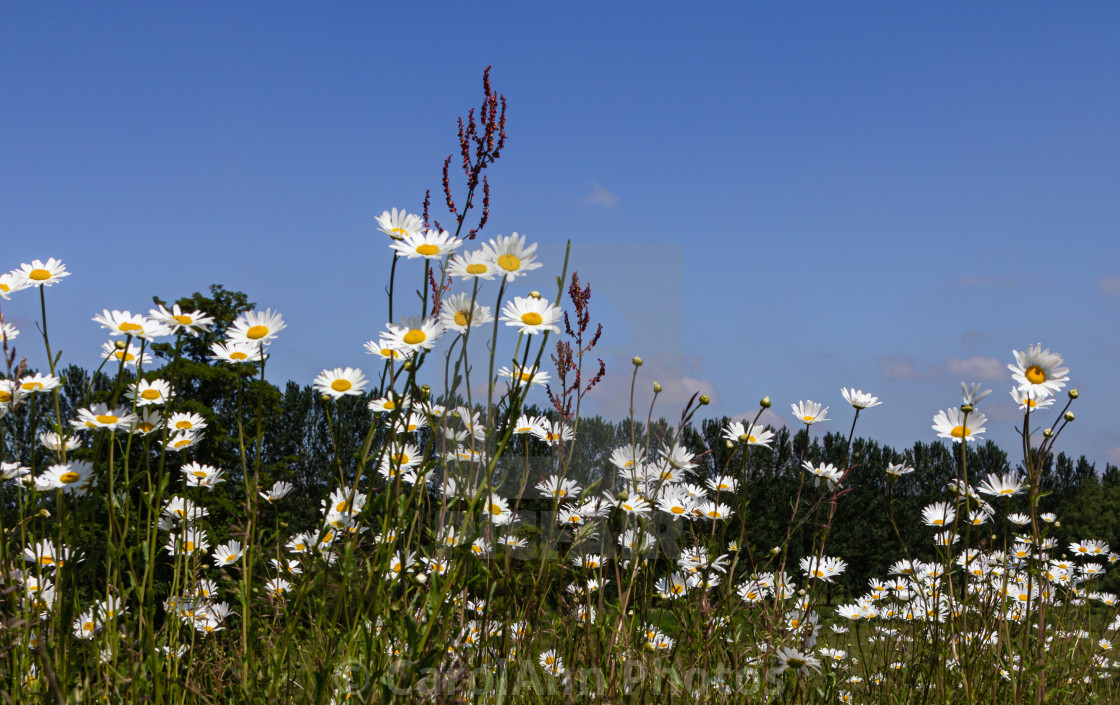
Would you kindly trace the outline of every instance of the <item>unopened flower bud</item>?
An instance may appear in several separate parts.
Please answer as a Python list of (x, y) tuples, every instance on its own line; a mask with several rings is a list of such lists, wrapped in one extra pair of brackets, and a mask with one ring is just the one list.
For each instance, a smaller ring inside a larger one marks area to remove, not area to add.
[(418, 583), (423, 584), (427, 582), (427, 575), (423, 573), (416, 573), (414, 577)]
[(660, 393), (662, 390), (662, 386), (659, 382), (655, 381), (653, 384), (653, 389), (655, 393)]
[(534, 290), (529, 293), (529, 297), (535, 299), (540, 299), (541, 295), (539, 291)]
[(701, 395), (699, 398), (699, 404), (702, 405), (706, 405), (710, 403), (710, 400), (708, 395)]
[(770, 551), (772, 555), (776, 555), (780, 553), (780, 549), (781, 550), (779, 546), (774, 546)]
[(123, 340), (114, 341), (114, 347), (118, 350), (124, 350), (126, 347), (126, 342)]
[(725, 447), (730, 450), (730, 449), (734, 448), (734, 444), (729, 440), (725, 440)]
[(1072, 411), (1067, 411), (1064, 415), (1066, 422), (1070, 422), (1074, 421), (1075, 417), (1075, 416)]
[(1068, 391), (1068, 397), (1071, 399), (1077, 399), (1079, 395), (1079, 391), (1075, 388), (1073, 388)]
[(410, 371), (412, 370), (414, 366), (411, 359), (405, 361), (402, 366), (405, 371)]
[(769, 396), (765, 396), (760, 402), (760, 406), (764, 409), (770, 408), (772, 404)]
[(966, 414), (972, 413), (974, 410), (974, 406), (971, 404), (965, 404), (960, 407), (961, 411)]
[(40, 517), (44, 518), (48, 518), (52, 515), (51, 514), (46, 508), (42, 508), (38, 513)]
[(636, 356), (632, 359), (632, 364), (636, 367), (640, 367), (643, 363), (642, 357)]
[(429, 385), (425, 384), (420, 387), (420, 394), (422, 399), (426, 399), (430, 397), (431, 389)]
[(1053, 436), (1053, 430), (1050, 428), (1044, 429), (1043, 434), (1044, 438), (1049, 438)]
[(748, 444), (751, 438), (750, 434), (746, 433), (738, 435), (738, 441), (743, 444)]
[(331, 396), (326, 394), (324, 394), (320, 396), (321, 401), (327, 402), (331, 401)]

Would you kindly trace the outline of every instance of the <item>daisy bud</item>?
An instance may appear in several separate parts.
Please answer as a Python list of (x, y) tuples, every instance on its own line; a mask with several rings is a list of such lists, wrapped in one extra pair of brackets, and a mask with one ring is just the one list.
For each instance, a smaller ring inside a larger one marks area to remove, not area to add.
[(1060, 520), (1056, 520), (1054, 523), (1054, 526), (1060, 528), (1061, 526)]
[(655, 393), (656, 394), (661, 392), (662, 390), (662, 385), (658, 382), (655, 381), (653, 384), (653, 389)]
[(1074, 421), (1075, 417), (1072, 411), (1067, 411), (1064, 415), (1066, 422), (1070, 422)]
[(45, 518), (49, 518), (51, 515), (49, 511), (45, 508), (43, 508), (38, 513), (40, 517)]
[(710, 400), (708, 395), (702, 395), (699, 397), (699, 401), (700, 405), (705, 405), (709, 404)]
[(734, 444), (729, 440), (725, 440), (725, 447), (730, 450), (734, 448)]
[(781, 550), (779, 546), (774, 546), (770, 551), (772, 555), (776, 555), (780, 553), (780, 549)]
[(1049, 438), (1053, 436), (1053, 430), (1050, 428), (1044, 429), (1043, 434), (1044, 438)]
[(760, 402), (760, 406), (764, 409), (770, 408), (772, 404), (769, 396), (765, 396)]
[(616, 498), (624, 501), (629, 498), (628, 491), (624, 490), (620, 490), (619, 492), (615, 494)]
[(431, 390), (429, 385), (425, 384), (420, 387), (420, 394), (422, 399), (426, 399), (430, 397)]
[(540, 299), (541, 295), (539, 291), (534, 290), (529, 293), (529, 297), (535, 299)]
[(960, 407), (962, 412), (966, 414), (972, 413), (974, 410), (974, 406), (970, 404), (965, 404)]
[(411, 371), (413, 368), (413, 364), (411, 359), (409, 359), (404, 362), (402, 366), (405, 371)]
[(427, 582), (427, 575), (423, 573), (417, 573), (413, 576), (418, 583), (423, 584)]
[(1068, 395), (1070, 399), (1074, 399), (1078, 398), (1079, 394), (1078, 390), (1075, 388), (1073, 388), (1068, 391)]
[(331, 401), (332, 397), (329, 395), (323, 394), (325, 395), (321, 395), (321, 401), (327, 402)]
[(123, 350), (126, 346), (126, 341), (118, 339), (114, 341), (114, 347), (118, 350)]
[(636, 356), (632, 359), (632, 362), (635, 367), (639, 367), (643, 364), (643, 360), (640, 357)]
[(750, 441), (750, 434), (746, 433), (738, 435), (738, 441), (743, 444), (748, 444)]

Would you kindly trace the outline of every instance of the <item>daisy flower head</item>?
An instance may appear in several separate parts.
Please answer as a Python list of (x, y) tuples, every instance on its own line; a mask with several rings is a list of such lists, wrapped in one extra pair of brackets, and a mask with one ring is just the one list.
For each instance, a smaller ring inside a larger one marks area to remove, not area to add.
[(807, 426), (828, 420), (827, 415), (828, 407), (824, 407), (819, 403), (808, 400), (790, 405), (796, 418)]
[(722, 437), (728, 441), (751, 445), (760, 445), (769, 448), (774, 432), (760, 426), (752, 424), (748, 425), (740, 421), (731, 421), (723, 431)]
[(520, 327), (519, 333), (531, 335), (542, 331), (561, 332), (556, 323), (560, 320), (562, 313), (559, 307), (550, 304), (546, 299), (532, 296), (528, 297), (515, 297), (513, 301), (506, 302), (501, 319), (508, 326)]
[(412, 354), (412, 350), (401, 350), (396, 348), (391, 340), (383, 337), (376, 341), (368, 341), (363, 345), (367, 353), (373, 355), (392, 361), (403, 361), (409, 358)]
[(29, 264), (24, 263), (17, 269), (12, 271), (13, 276), (24, 280), (28, 286), (51, 286), (70, 274), (62, 262), (54, 258), (49, 258), (46, 263), (36, 259)]
[(914, 472), (914, 468), (904, 463), (890, 463), (886, 469), (887, 474), (892, 477), (897, 478)]
[(6, 409), (8, 404), (14, 408), (20, 404), (24, 393), (21, 386), (17, 380), (0, 380), (0, 404), (4, 404)]
[(165, 380), (160, 379), (150, 380), (141, 379), (130, 387), (127, 393), (128, 398), (133, 400), (138, 407), (153, 405), (165, 404), (171, 396), (171, 388), (169, 383)]
[(986, 416), (978, 411), (966, 415), (957, 408), (951, 408), (939, 412), (934, 418), (933, 430), (937, 431), (939, 437), (949, 439), (956, 443), (976, 440), (977, 436), (985, 431)]
[(6, 300), (10, 300), (10, 294), (29, 287), (29, 282), (21, 276), (18, 276), (16, 272), (10, 272), (5, 274), (0, 275), (0, 298)]
[(448, 273), (452, 278), (464, 280), (475, 278), (492, 280), (496, 274), (502, 273), (497, 264), (484, 250), (462, 253), (456, 253), (448, 263)]
[(508, 281), (523, 275), (532, 270), (539, 269), (543, 265), (535, 260), (536, 243), (526, 247), (524, 235), (519, 235), (515, 232), (507, 237), (499, 235), (488, 244), (483, 244), (483, 250), (488, 258), (497, 264), (499, 274), (503, 275)]
[(417, 316), (403, 319), (399, 324), (387, 323), (388, 333), (388, 341), (391, 348), (412, 354), (422, 350), (430, 350), (444, 331), (443, 325), (435, 319)]
[(1063, 362), (1062, 356), (1047, 349), (1042, 349), (1041, 344), (1028, 346), (1027, 352), (1012, 351), (1017, 363), (1007, 365), (1020, 390), (1031, 392), (1036, 399), (1055, 394), (1063, 388), (1068, 380), (1069, 369), (1061, 366)]
[(217, 546), (212, 556), (216, 566), (220, 566), (231, 565), (239, 560), (243, 553), (242, 545), (239, 541), (231, 540), (224, 544)]
[(424, 232), (424, 226), (422, 218), (418, 215), (410, 214), (403, 210), (394, 208), (390, 211), (386, 209), (376, 220), (380, 231), (388, 235), (396, 241), (413, 234), (420, 234)]
[(138, 415), (131, 428), (136, 432), (142, 435), (146, 435), (161, 427), (163, 422), (162, 416), (159, 410), (152, 407), (147, 407), (140, 410)]
[(466, 332), (467, 328), (480, 326), (493, 321), (493, 317), (491, 309), (476, 302), (472, 305), (471, 295), (466, 293), (460, 293), (446, 297), (443, 301), (440, 313), (440, 322), (446, 328), (461, 333)]
[(217, 361), (222, 361), (232, 363), (251, 363), (260, 362), (267, 358), (259, 344), (227, 341), (226, 343), (215, 343), (211, 345), (211, 358)]
[(110, 409), (104, 404), (99, 403), (87, 408), (78, 409), (78, 420), (71, 421), (71, 425), (80, 430), (104, 428), (112, 430), (122, 429), (126, 430), (132, 426), (136, 419), (135, 415), (122, 408), (116, 409)]
[(512, 370), (504, 366), (499, 370), (498, 375), (509, 380), (511, 386), (521, 387), (525, 386), (536, 387), (543, 386), (549, 382), (550, 376), (547, 371), (538, 371), (536, 367), (525, 368), (517, 367)]
[(140, 314), (133, 314), (129, 311), (122, 311), (105, 309), (100, 315), (94, 316), (92, 320), (100, 324), (109, 331), (111, 336), (132, 336), (149, 340), (169, 334), (170, 329), (159, 323)]
[(223, 471), (209, 465), (206, 465), (195, 462), (191, 462), (182, 466), (180, 470), (186, 479), (186, 485), (189, 487), (196, 487), (212, 488), (217, 484), (225, 482), (223, 475)]
[(842, 388), (842, 394), (847, 402), (855, 408), (860, 410), (874, 407), (881, 404), (878, 398), (861, 390)]
[(961, 383), (962, 393), (962, 405), (975, 405), (992, 393), (990, 389), (981, 391), (982, 385), (979, 383), (966, 384), (963, 380)]
[(438, 259), (452, 252), (462, 245), (462, 241), (452, 236), (446, 231), (429, 230), (425, 233), (410, 233), (400, 240), (394, 240), (390, 247), (408, 259), (424, 258), (429, 259)]
[(21, 333), (14, 325), (7, 323), (0, 323), (0, 345), (7, 345)]
[(800, 566), (803, 572), (809, 577), (831, 582), (833, 578), (843, 573), (847, 566), (846, 562), (840, 558), (830, 557), (806, 557), (801, 559)]
[(35, 481), (39, 489), (61, 489), (73, 494), (83, 495), (88, 492), (93, 483), (93, 468), (91, 464), (85, 461), (72, 461), (68, 463), (52, 465)]
[(36, 374), (23, 377), (19, 380), (19, 387), (22, 394), (40, 393), (54, 390), (60, 386), (61, 382), (60, 378), (47, 374)]
[(774, 670), (775, 676), (791, 669), (799, 675), (809, 675), (810, 671), (819, 671), (821, 666), (820, 660), (809, 654), (787, 647), (782, 647), (776, 654), (777, 666)]
[(348, 395), (363, 395), (367, 381), (360, 369), (347, 367), (323, 371), (313, 381), (314, 388), (322, 395), (336, 400)]
[(260, 496), (270, 503), (275, 502), (281, 499), (291, 492), (294, 488), (292, 484), (282, 481), (276, 481), (273, 485), (271, 489), (266, 492), (259, 492)]
[(142, 351), (140, 347), (131, 343), (127, 344), (122, 340), (115, 343), (107, 342), (102, 344), (102, 358), (136, 368), (139, 365), (146, 365), (152, 362), (151, 354)]
[(196, 336), (209, 330), (214, 321), (213, 317), (208, 316), (200, 311), (185, 312), (178, 304), (174, 304), (170, 311), (161, 304), (158, 308), (149, 310), (149, 317), (168, 328), (172, 333), (185, 333), (191, 336)]
[(1025, 390), (1018, 388), (1010, 390), (1010, 394), (1020, 410), (1027, 411), (1035, 411), (1048, 408), (1054, 404), (1055, 400), (1054, 396), (1040, 395), (1030, 390)]
[(1023, 489), (1023, 485), (1018, 475), (1012, 472), (1004, 475), (994, 474), (988, 474), (986, 480), (977, 488), (980, 493), (996, 496), (1002, 496), (1009, 497), (1020, 493)]
[(255, 310), (242, 313), (234, 322), (227, 334), (228, 342), (260, 345), (268, 345), (286, 325), (279, 312), (274, 312), (270, 309), (266, 309), (263, 313)]
[(200, 414), (189, 412), (178, 412), (171, 415), (168, 423), (171, 428), (177, 431), (186, 432), (195, 432), (206, 428), (207, 424), (204, 418)]

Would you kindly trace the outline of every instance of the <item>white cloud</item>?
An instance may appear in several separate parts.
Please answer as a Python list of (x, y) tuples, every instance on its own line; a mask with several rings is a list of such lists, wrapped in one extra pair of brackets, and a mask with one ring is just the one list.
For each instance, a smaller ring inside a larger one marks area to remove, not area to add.
[[(767, 409), (762, 412), (757, 423), (763, 426), (770, 426), (777, 429), (790, 426), (786, 419), (771, 409)], [(730, 421), (739, 421), (746, 422), (753, 421), (758, 411), (748, 412), (735, 414), (730, 417)]]
[[(709, 396), (712, 406), (720, 404), (720, 396), (713, 383), (703, 376), (703, 364), (702, 359), (660, 354), (646, 356), (644, 365), (640, 368), (634, 394), (635, 417), (645, 420), (653, 394), (652, 386), (655, 381), (661, 385), (662, 391), (658, 394), (653, 413), (654, 418), (676, 419), (694, 394)], [(602, 380), (588, 396), (596, 401), (598, 408), (595, 412), (608, 417), (627, 416), (629, 411), (631, 377), (633, 370), (631, 359), (613, 355), (606, 357), (607, 373)], [(698, 417), (706, 416), (701, 412)]]
[(1107, 295), (1120, 295), (1120, 277), (1109, 275), (1100, 277), (1099, 282), (1099, 288), (1101, 292)]
[(950, 357), (946, 362), (948, 369), (956, 375), (961, 377), (965, 381), (997, 381), (1005, 379), (1008, 375), (1007, 368), (997, 358), (991, 357), (975, 356), (959, 360)]
[(911, 358), (904, 356), (883, 356), (877, 359), (885, 378), (892, 379), (915, 379), (932, 377), (936, 375), (936, 367), (931, 367), (925, 370), (919, 370), (915, 363)]
[(591, 193), (584, 200), (586, 203), (600, 205), (609, 208), (613, 208), (617, 206), (619, 202), (618, 196), (604, 187), (596, 181), (591, 181)]

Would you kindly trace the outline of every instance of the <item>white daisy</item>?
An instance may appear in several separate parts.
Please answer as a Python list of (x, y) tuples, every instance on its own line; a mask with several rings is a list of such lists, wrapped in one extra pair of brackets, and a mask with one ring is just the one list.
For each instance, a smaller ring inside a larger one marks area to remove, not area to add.
[(392, 211), (385, 210), (376, 220), (380, 231), (388, 235), (395, 240), (402, 240), (410, 234), (418, 234), (424, 231), (423, 219), (419, 215), (411, 214), (393, 207)]
[(395, 240), (390, 247), (409, 259), (423, 258), (432, 259), (438, 259), (452, 252), (462, 245), (462, 241), (453, 237), (446, 231), (429, 230), (425, 233), (410, 233), (400, 240)]
[(533, 297), (515, 297), (513, 301), (507, 302), (503, 310), (501, 320), (508, 326), (520, 327), (519, 333), (531, 335), (543, 331), (561, 332), (556, 323), (563, 316), (559, 307), (550, 304), (546, 299)]
[(489, 259), (495, 262), (498, 268), (498, 273), (503, 275), (507, 280), (511, 280), (528, 272), (541, 267), (541, 263), (535, 261), (536, 242), (526, 248), (525, 243), (525, 236), (514, 233), (508, 237), (498, 236), (489, 243), (483, 245), (483, 250)]

